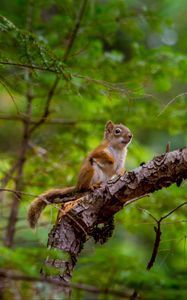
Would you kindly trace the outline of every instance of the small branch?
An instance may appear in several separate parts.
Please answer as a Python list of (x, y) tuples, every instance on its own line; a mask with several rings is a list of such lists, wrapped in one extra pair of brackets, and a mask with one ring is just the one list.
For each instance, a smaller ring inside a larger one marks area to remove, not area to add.
[[(112, 91), (128, 95), (128, 90), (119, 86), (121, 83), (114, 84), (103, 80), (99, 80), (91, 77), (78, 74), (71, 74), (71, 76), (75, 78), (79, 78), (84, 80), (88, 82), (94, 83), (105, 87), (109, 91), (111, 92)], [(21, 68), (26, 68), (34, 70), (47, 71), (60, 75), (60, 74), (64, 74), (64, 71), (60, 72), (57, 70), (40, 66), (35, 65), (23, 64), (15, 62), (0, 61), (0, 64), (9, 65), (15, 66)], [(147, 95), (151, 97), (153, 95)], [(59, 78), (58, 75), (57, 78)], [(123, 83), (122, 83), (123, 85), (125, 84)]]
[(3, 86), (9, 95), (12, 100), (13, 103), (15, 107), (17, 114), (19, 114), (19, 110), (15, 100), (12, 94), (9, 89), (5, 80), (1, 75), (0, 77), (1, 78), (0, 82)]
[(9, 181), (12, 177), (14, 173), (17, 169), (19, 164), (18, 161), (16, 161), (6, 174), (1, 180), (1, 185), (0, 192), (1, 190), (1, 189), (5, 187), (8, 183)]
[(172, 104), (179, 98), (187, 95), (187, 92), (183, 92), (185, 93), (182, 93), (176, 96), (169, 101), (160, 112), (157, 117), (160, 117), (171, 104)]
[(170, 142), (168, 142), (166, 146), (166, 152), (165, 150), (166, 153), (170, 152)]
[(171, 211), (167, 214), (159, 219), (161, 220), (161, 221), (167, 218), (168, 217), (177, 210), (183, 206), (187, 204), (187, 201), (183, 203), (178, 206)]
[[(0, 278), (9, 279), (19, 281), (37, 282), (41, 282), (51, 284), (55, 286), (62, 287), (62, 289), (65, 287), (70, 287), (76, 289), (86, 291), (95, 294), (108, 294), (116, 296), (120, 298), (127, 298), (131, 297), (131, 293), (109, 289), (101, 289), (94, 286), (92, 286), (80, 283), (73, 283), (59, 282), (53, 279), (45, 278), (39, 278), (21, 275), (12, 274), (12, 273), (6, 271), (0, 270)], [(134, 291), (131, 292), (134, 293)]]
[[(89, 83), (90, 82), (106, 87), (108, 91), (114, 91), (128, 95), (128, 90), (125, 88), (120, 87), (119, 84), (122, 84), (120, 83), (114, 84), (103, 80), (99, 80), (91, 77), (78, 74), (71, 74), (72, 77), (77, 78), (83, 79)], [(4, 61), (0, 61), (0, 64), (16, 66), (16, 67), (30, 69), (35, 70), (48, 71), (59, 75), (64, 73), (53, 69), (47, 68), (40, 66), (35, 65), (23, 64), (18, 63), (9, 61), (10, 62)]]
[(63, 58), (63, 60), (65, 63), (69, 57), (69, 55), (75, 41), (78, 31), (80, 27), (81, 21), (85, 12), (85, 10), (88, 0), (83, 0), (81, 4), (80, 10), (79, 11), (77, 15), (76, 21), (74, 26), (74, 30), (73, 28), (67, 47)]
[(160, 243), (161, 239), (161, 233), (162, 235), (161, 229), (161, 225), (162, 221), (168, 217), (177, 210), (183, 206), (187, 204), (187, 202), (185, 202), (175, 208), (164, 216), (163, 216), (158, 220), (154, 217), (151, 215), (156, 222), (157, 224), (157, 226), (154, 226), (154, 228), (156, 235), (153, 249), (151, 257), (147, 265), (147, 270), (150, 270), (152, 267), (155, 261), (157, 256)]
[[(64, 64), (67, 60), (76, 38), (85, 10), (86, 4), (88, 0), (83, 0), (79, 11), (77, 17), (74, 28), (73, 30), (68, 44), (63, 58), (63, 59)], [(36, 124), (31, 127), (30, 132), (31, 133), (41, 125), (44, 123), (50, 112), (49, 110), (50, 104), (52, 100), (54, 94), (60, 80), (60, 79), (57, 75), (52, 86), (48, 93), (48, 94), (45, 107), (43, 114), (40, 119)]]
[(0, 192), (4, 192), (4, 191), (12, 193), (25, 195), (29, 196), (33, 198), (34, 197), (38, 197), (38, 195), (33, 194), (24, 192), (19, 190), (15, 190), (7, 188), (0, 188)]
[(63, 73), (64, 72), (60, 72), (54, 69), (48, 68), (41, 66), (36, 65), (32, 65), (20, 63), (9, 61), (0, 61), (0, 64), (5, 65), (15, 66), (19, 68), (23, 68), (35, 70), (46, 71), (59, 74)]
[(151, 195), (149, 194), (145, 194), (145, 195), (138, 197), (136, 197), (132, 199), (125, 202), (124, 207), (128, 205), (134, 203), (132, 202), (136, 202), (136, 201), (141, 199), (145, 197), (149, 197)]
[[(105, 120), (97, 119), (84, 119), (76, 120), (62, 119), (60, 118), (48, 119), (46, 116), (45, 120), (45, 124), (49, 124), (54, 125), (58, 124), (67, 125), (75, 125), (81, 123), (103, 123), (104, 121)], [(23, 114), (18, 114), (20, 115), (0, 115), (0, 119), (10, 121), (26, 122), (24, 121), (27, 119), (27, 115)], [(38, 124), (41, 119), (34, 118), (30, 119), (30, 124), (34, 125)]]
[(50, 90), (49, 91), (45, 106), (43, 114), (38, 122), (35, 123), (30, 129), (30, 134), (41, 125), (44, 123), (50, 112), (49, 110), (50, 104), (56, 88), (59, 81), (59, 79), (57, 76)]
[[(122, 84), (120, 83), (111, 83), (103, 80), (99, 80), (91, 77), (78, 74), (72, 74), (72, 77), (83, 79), (88, 82), (95, 83), (99, 85), (101, 85), (107, 88), (108, 91), (115, 91), (122, 94), (128, 95), (129, 93), (129, 91), (127, 89), (120, 86)], [(123, 85), (125, 84), (123, 83), (122, 83)]]
[(156, 259), (160, 243), (161, 239), (161, 233), (162, 235), (161, 228), (161, 221), (159, 221), (161, 220), (157, 221), (157, 228), (155, 225), (154, 228), (156, 235), (153, 249), (151, 257), (147, 265), (147, 270), (150, 270), (152, 267)]

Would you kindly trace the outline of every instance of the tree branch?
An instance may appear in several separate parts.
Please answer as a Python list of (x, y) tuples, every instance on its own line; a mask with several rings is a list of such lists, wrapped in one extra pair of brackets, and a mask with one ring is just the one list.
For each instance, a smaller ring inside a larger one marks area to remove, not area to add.
[[(63, 61), (64, 63), (67, 62), (69, 55), (75, 41), (78, 31), (80, 27), (81, 21), (83, 17), (85, 11), (86, 5), (88, 0), (83, 0), (81, 4), (80, 9), (78, 12), (75, 24), (70, 37), (69, 42), (65, 51), (64, 58), (63, 56)], [(50, 112), (49, 107), (50, 109), (50, 104), (57, 87), (60, 80), (60, 77), (56, 76), (56, 77), (51, 88), (48, 93), (46, 102), (43, 114), (38, 122), (31, 127), (30, 131), (31, 133), (41, 125), (44, 123)]]
[(42, 115), (38, 122), (35, 123), (30, 129), (30, 133), (31, 133), (37, 128), (44, 123), (49, 114), (50, 111), (49, 110), (50, 104), (56, 88), (58, 84), (59, 80), (58, 75), (55, 79), (55, 80), (50, 90), (49, 91), (46, 102), (43, 114)]
[[(69, 282), (71, 278), (73, 270), (77, 260), (78, 255), (81, 251), (86, 240), (94, 234), (94, 228), (99, 224), (107, 222), (113, 215), (127, 205), (147, 195), (172, 184), (187, 178), (187, 148), (185, 148), (157, 156), (152, 160), (140, 167), (124, 174), (123, 176), (109, 181), (106, 185), (101, 187), (93, 192), (88, 192), (80, 198), (80, 195), (76, 201), (63, 204), (63, 214), (59, 213), (56, 225), (54, 226), (49, 235), (48, 246), (51, 248), (55, 248), (60, 249), (69, 254), (68, 259), (63, 261), (58, 259), (54, 260), (49, 257), (46, 261), (46, 265), (55, 267), (59, 270), (58, 275), (53, 276), (49, 274), (45, 274), (47, 277), (52, 278), (58, 281)], [(81, 225), (81, 227), (76, 226), (78, 221)], [(168, 217), (170, 213), (163, 217), (162, 218)], [(80, 230), (82, 226), (85, 230)], [(68, 218), (69, 214), (72, 218)]]
[(63, 61), (66, 62), (69, 57), (69, 55), (73, 46), (75, 40), (79, 29), (80, 27), (81, 21), (84, 15), (85, 10), (88, 0), (83, 0), (81, 4), (80, 9), (77, 15), (76, 21), (73, 29), (69, 40), (68, 43), (64, 56)]
[[(27, 152), (30, 138), (30, 122), (32, 114), (33, 91), (32, 88), (32, 75), (29, 70), (26, 72), (27, 80), (26, 101), (27, 102), (26, 111), (27, 118), (24, 120), (23, 125), (23, 130), (20, 150), (19, 155), (19, 157), (15, 166), (12, 170), (17, 172), (15, 180), (15, 190), (22, 190), (23, 188), (23, 172), (26, 159)], [(4, 245), (8, 247), (12, 247), (15, 233), (15, 228), (17, 220), (17, 217), (19, 209), (19, 201), (21, 197), (21, 193), (15, 193), (13, 197), (12, 205), (7, 226), (6, 234), (4, 240)], [(10, 177), (6, 177), (6, 183), (7, 183)]]
[[(101, 119), (70, 119), (57, 118), (51, 119), (45, 118), (45, 124), (57, 125), (59, 124), (66, 125), (70, 126), (75, 125), (79, 123), (102, 123), (105, 121)], [(27, 120), (27, 115), (25, 114), (20, 114), (18, 115), (0, 115), (0, 120), (12, 121), (25, 122), (26, 118)], [(30, 120), (30, 124), (35, 125), (40, 121), (40, 119), (33, 117)]]
[[(0, 270), (0, 278), (19, 281), (33, 282), (41, 282), (51, 284), (58, 287), (61, 285), (62, 288), (66, 287), (70, 287), (76, 289), (85, 291), (90, 293), (97, 294), (102, 294), (113, 295), (120, 298), (127, 298), (131, 297), (134, 292), (133, 289), (131, 293), (130, 293), (129, 289), (126, 293), (126, 291), (121, 291), (109, 289), (101, 289), (94, 286), (92, 286), (80, 283), (64, 283), (62, 284), (57, 281), (53, 279), (44, 278), (40, 278), (23, 275), (17, 274), (12, 274), (12, 272), (8, 271)], [(137, 299), (139, 298), (138, 296)]]
[(5, 65), (15, 66), (19, 68), (24, 68), (34, 70), (46, 71), (50, 72), (55, 73), (63, 74), (63, 72), (59, 72), (58, 70), (48, 67), (44, 67), (39, 65), (29, 64), (25, 64), (17, 62), (11, 61), (0, 61), (0, 64)]

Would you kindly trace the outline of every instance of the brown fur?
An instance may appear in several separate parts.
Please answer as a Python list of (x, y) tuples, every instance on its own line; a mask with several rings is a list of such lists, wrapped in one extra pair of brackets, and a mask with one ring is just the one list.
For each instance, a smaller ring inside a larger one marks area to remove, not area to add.
[(31, 204), (28, 211), (28, 220), (31, 227), (34, 228), (36, 225), (41, 213), (47, 204), (53, 203), (53, 200), (58, 197), (66, 195), (68, 193), (84, 190), (88, 190), (94, 186), (98, 186), (101, 184), (105, 183), (115, 174), (120, 175), (124, 170), (124, 164), (126, 156), (128, 144), (130, 143), (132, 136), (131, 132), (128, 128), (121, 124), (113, 124), (112, 121), (108, 121), (105, 126), (104, 138), (100, 145), (95, 148), (88, 156), (83, 162), (82, 166), (79, 173), (76, 187), (73, 187), (61, 189), (53, 189), (46, 192), (41, 195), (34, 200)]
[(33, 200), (28, 210), (27, 218), (30, 226), (31, 228), (35, 228), (35, 227), (42, 212), (48, 204), (52, 204), (57, 195), (57, 197), (64, 196), (69, 193), (75, 192), (77, 190), (76, 187), (68, 187), (70, 188), (58, 189), (52, 189), (46, 192), (45, 192), (38, 197)]

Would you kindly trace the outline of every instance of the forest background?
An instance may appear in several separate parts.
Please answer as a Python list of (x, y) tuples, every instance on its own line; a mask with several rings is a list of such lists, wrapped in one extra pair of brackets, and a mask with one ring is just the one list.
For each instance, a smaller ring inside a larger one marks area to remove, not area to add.
[[(102, 138), (105, 122), (110, 119), (117, 123), (123, 123), (130, 128), (134, 135), (128, 154), (126, 168), (130, 170), (151, 159), (156, 155), (165, 152), (166, 144), (170, 142), (172, 150), (187, 146), (187, 49), (186, 36), (187, 16), (186, 0), (172, 1), (166, 0), (150, 1), (95, 0), (90, 1), (58, 0), (29, 0), (1, 1), (0, 36), (0, 169), (1, 189), (8, 189), (0, 193), (0, 274), (6, 274), (7, 278), (0, 281), (0, 291), (2, 299), (59, 299), (59, 290), (52, 284), (40, 282), (39, 277), (40, 268), (46, 256), (46, 247), (48, 234), (55, 220), (57, 209), (53, 207), (47, 208), (36, 231), (30, 229), (26, 220), (27, 208), (33, 197), (50, 188), (74, 185), (81, 162), (88, 152), (96, 146)], [(152, 269), (147, 272), (146, 267), (152, 252), (155, 235), (154, 228), (155, 222), (150, 214), (158, 219), (186, 201), (187, 182), (183, 182), (179, 189), (176, 185), (155, 193), (127, 207), (115, 216), (115, 229), (112, 238), (102, 246), (90, 241), (81, 254), (73, 276), (73, 283), (79, 283), (78, 288), (73, 289), (72, 299), (117, 299), (117, 295), (104, 292), (108, 288), (146, 299), (187, 299), (186, 221), (187, 206), (183, 206), (162, 222), (162, 238), (157, 259)], [(81, 288), (81, 283), (93, 290)]]

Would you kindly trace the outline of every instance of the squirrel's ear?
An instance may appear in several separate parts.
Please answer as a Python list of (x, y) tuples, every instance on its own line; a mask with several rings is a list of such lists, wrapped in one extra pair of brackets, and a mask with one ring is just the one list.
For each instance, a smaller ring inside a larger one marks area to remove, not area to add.
[(105, 126), (105, 131), (104, 136), (106, 139), (108, 135), (112, 133), (114, 126), (113, 122), (109, 120), (109, 122), (108, 120)]

